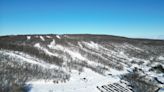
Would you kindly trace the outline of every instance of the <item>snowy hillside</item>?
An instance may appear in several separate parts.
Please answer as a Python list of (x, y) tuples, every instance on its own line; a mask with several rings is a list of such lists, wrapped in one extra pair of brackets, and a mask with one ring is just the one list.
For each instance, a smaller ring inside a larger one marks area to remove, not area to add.
[(0, 91), (5, 92), (149, 92), (162, 91), (164, 87), (164, 40), (133, 39), (121, 37), (106, 35), (82, 35), (78, 34), (76, 35), (28, 35), (8, 36), (4, 36), (0, 37)]

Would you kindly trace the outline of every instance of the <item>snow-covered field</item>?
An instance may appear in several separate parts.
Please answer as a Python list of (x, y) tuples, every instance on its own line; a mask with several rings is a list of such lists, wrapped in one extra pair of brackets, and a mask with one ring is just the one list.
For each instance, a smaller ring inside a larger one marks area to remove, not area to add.
[(42, 80), (36, 80), (28, 82), (27, 84), (32, 84), (32, 88), (30, 92), (99, 92), (99, 90), (95, 87), (100, 86), (106, 84), (118, 82), (120, 81), (120, 78), (117, 76), (113, 76), (101, 75), (92, 71), (92, 70), (85, 68), (83, 72), (79, 74), (79, 72), (75, 70), (71, 71), (71, 76), (70, 80), (62, 83), (59, 82), (58, 84), (54, 83), (53, 80), (46, 80), (48, 81)]

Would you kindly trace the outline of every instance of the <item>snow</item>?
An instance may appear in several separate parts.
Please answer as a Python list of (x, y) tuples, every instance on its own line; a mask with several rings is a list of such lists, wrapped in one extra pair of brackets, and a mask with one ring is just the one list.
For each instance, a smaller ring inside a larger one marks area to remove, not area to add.
[(0, 51), (0, 53), (2, 53), (6, 55), (9, 55), (11, 57), (16, 57), (22, 59), (22, 60), (32, 64), (37, 64), (42, 65), (38, 62), (34, 61), (30, 59), (28, 59), (22, 56), (16, 54), (12, 52), (6, 52)]
[(102, 45), (96, 43), (92, 41), (88, 42), (84, 42), (83, 40), (82, 44), (84, 45), (89, 49), (91, 49), (98, 53), (102, 54), (106, 54), (106, 55), (111, 57), (112, 56), (116, 55), (117, 57), (118, 53), (113, 50), (111, 50), (107, 48), (106, 48)]
[[(56, 56), (57, 58), (58, 54), (50, 52), (49, 50), (41, 46), (40, 43), (37, 43), (33, 46), (36, 47), (41, 50), (45, 52), (47, 54), (51, 56)], [(52, 42), (52, 44), (53, 44), (53, 43)]]
[(124, 43), (122, 47), (123, 47), (135, 50), (139, 52), (144, 52), (144, 50), (142, 49), (132, 45), (127, 43)]
[(110, 70), (106, 73), (109, 73), (113, 75), (114, 76), (116, 76), (128, 73), (127, 69), (121, 70), (121, 71), (114, 69), (110, 68)]
[(83, 46), (79, 41), (78, 44), (80, 47), (81, 48), (83, 48)]
[[(82, 48), (81, 49), (87, 52), (98, 56), (105, 60), (108, 60), (108, 58), (104, 57), (103, 54), (109, 57), (111, 57), (117, 59), (117, 58), (120, 59), (118, 58), (122, 59), (122, 62), (125, 62), (130, 61), (128, 60), (132, 58), (132, 57), (129, 58), (128, 55), (125, 54), (124, 51), (120, 50), (121, 51), (117, 51), (110, 49), (109, 49), (102, 45), (91, 41), (90, 42), (86, 42), (84, 41), (80, 43), (79, 41), (78, 45)], [(80, 45), (84, 45), (86, 48), (80, 46)], [(117, 63), (115, 62), (114, 62), (112, 63)], [(95, 51), (92, 51), (93, 50)]]
[[(104, 59), (104, 60), (109, 60), (106, 58), (102, 56), (102, 54), (101, 53), (93, 52), (94, 51), (88, 50), (87, 48), (84, 48), (81, 46), (81, 49), (86, 52), (101, 57), (102, 59)], [(81, 45), (81, 44), (80, 44)]]
[(92, 41), (88, 42), (83, 42), (85, 41), (81, 42), (86, 46), (91, 49), (97, 49), (98, 50), (100, 46), (101, 45), (99, 45), (96, 43)]
[(50, 80), (46, 82), (47, 81), (41, 80), (31, 81), (26, 84), (32, 84), (32, 88), (30, 92), (99, 92), (99, 90), (95, 87), (98, 86), (99, 86), (110, 83), (118, 82), (121, 79), (114, 77), (104, 76), (94, 72), (92, 70), (85, 68), (83, 72), (80, 74), (76, 71), (74, 70), (72, 71), (70, 80), (65, 83), (54, 84), (52, 81), (54, 80)]
[(158, 60), (159, 59), (160, 60), (164, 60), (164, 56), (159, 56)]
[(45, 36), (48, 38), (53, 38), (50, 36)]
[(164, 77), (162, 76), (160, 76), (156, 78), (161, 82), (164, 83)]
[(158, 92), (164, 92), (164, 88), (160, 88), (162, 89), (158, 90)]
[[(17, 52), (9, 51), (5, 51), (7, 50), (3, 51), (0, 51), (0, 53), (2, 53), (6, 55), (9, 55), (10, 57), (19, 59), (21, 59), (16, 61), (20, 62), (24, 62), (34, 64), (41, 66), (45, 68), (49, 68), (49, 69), (53, 68), (57, 68), (58, 70), (59, 67), (54, 65), (53, 63), (53, 65), (51, 64), (46, 63), (42, 61), (41, 63), (41, 60), (36, 60), (38, 59), (34, 60), (33, 57), (29, 56), (29, 55)], [(19, 53), (19, 54), (18, 55), (18, 53)], [(39, 63), (39, 61), (40, 61), (40, 62)]]
[(104, 53), (100, 51), (96, 52), (95, 52), (83, 47), (84, 46), (80, 43), (82, 42), (78, 42), (78, 46), (80, 46), (80, 50), (81, 49), (86, 52), (90, 54), (92, 54), (97, 56), (103, 59), (104, 60), (108, 60), (106, 57), (102, 56), (101, 52), (102, 53)]
[(45, 40), (43, 36), (40, 36), (40, 38), (42, 41), (46, 41)]
[[(68, 47), (65, 47), (61, 45), (55, 43), (55, 40), (54, 40), (48, 45), (47, 46), (51, 49), (59, 50), (66, 53), (70, 55), (73, 60), (78, 60), (76, 59), (83, 61), (87, 61), (87, 63), (93, 65), (91, 64), (98, 66), (96, 65), (101, 65), (96, 63), (96, 62), (89, 60), (88, 59), (88, 58), (84, 56), (80, 53), (78, 52), (79, 51), (74, 48), (72, 49)], [(100, 54), (95, 52), (90, 51), (89, 49), (83, 48), (82, 44), (80, 43), (82, 42), (78, 42), (78, 44), (81, 48), (83, 50), (87, 52), (92, 54), (97, 55), (104, 59), (104, 60), (108, 60), (108, 59), (104, 57)], [(89, 47), (93, 47), (92, 48), (96, 46), (96, 48), (102, 48), (106, 50), (106, 48), (104, 48), (101, 46), (93, 42), (90, 43), (92, 44), (85, 42), (82, 43), (89, 44)], [(99, 53), (103, 53), (105, 52), (101, 52)], [(74, 46), (73, 44), (72, 46)]]
[(97, 65), (102, 66), (106, 66), (104, 65), (103, 65), (94, 61), (89, 60), (80, 53), (71, 49), (70, 49), (67, 47), (65, 47), (61, 45), (57, 44), (58, 45), (53, 45), (51, 42), (48, 46), (49, 48), (57, 50), (60, 50), (70, 55), (73, 60), (77, 60), (86, 61), (88, 65), (95, 66), (99, 66)]
[(59, 50), (63, 50), (64, 52), (64, 47), (60, 45), (56, 44), (58, 45), (54, 45), (54, 42), (51, 42), (48, 46), (49, 48)]
[(40, 46), (41, 48), (40, 43), (37, 43), (33, 46), (36, 47), (40, 48)]
[[(104, 59), (105, 60), (109, 60), (101, 55), (103, 54), (106, 54), (108, 56), (114, 56), (114, 55), (118, 56), (117, 52), (115, 52), (112, 50), (106, 48), (99, 44), (95, 43), (91, 41), (90, 42), (85, 42), (84, 41), (82, 42), (77, 44), (80, 45), (84, 44), (83, 45), (87, 47), (87, 48), (82, 47), (80, 48), (87, 52), (98, 56)], [(95, 51), (91, 51), (90, 49), (94, 50)], [(81, 44), (81, 43), (82, 43), (82, 44)]]
[(55, 36), (59, 39), (60, 39), (62, 38), (58, 35)]
[(27, 36), (27, 40), (30, 40), (31, 38), (31, 36)]
[[(52, 79), (48, 81), (42, 80), (37, 80), (29, 81), (28, 84), (32, 84), (32, 88), (31, 92), (88, 92), (92, 91), (95, 92), (99, 92), (96, 86), (100, 86), (105, 84), (117, 82), (121, 79), (120, 78), (119, 76), (129, 72), (126, 70), (131, 70), (135, 68), (135, 67), (143, 69), (144, 72), (150, 77), (156, 77), (163, 82), (164, 80), (163, 75), (161, 78), (161, 75), (156, 75), (158, 74), (149, 71), (150, 67), (145, 65), (150, 61), (142, 59), (133, 57), (128, 57), (128, 55), (123, 51), (125, 50), (120, 49), (116, 51), (108, 48), (100, 44), (96, 43), (92, 41), (88, 42), (83, 41), (78, 43), (76, 46), (68, 42), (67, 42), (69, 46), (59, 45), (61, 44), (56, 44), (56, 43), (55, 39), (51, 39), (53, 40), (46, 46), (42, 46), (42, 45), (43, 44), (39, 43), (34, 44), (34, 47), (38, 48), (40, 50), (44, 51), (45, 53), (46, 54), (50, 56), (54, 56), (62, 58), (65, 60), (71, 59), (72, 61), (81, 62), (85, 62), (89, 65), (95, 68), (97, 66), (101, 66), (105, 67), (107, 66), (102, 64), (101, 64), (87, 57), (87, 55), (81, 54), (79, 51), (79, 49), (91, 55), (95, 55), (104, 60), (109, 60), (108, 58), (113, 57), (111, 58), (118, 59), (122, 59), (120, 58), (126, 59), (118, 64), (123, 64), (124, 70), (120, 71), (107, 67), (109, 69), (108, 72), (106, 70), (104, 75), (101, 75), (85, 67), (83, 72), (79, 74), (79, 72), (74, 70), (72, 70), (70, 80), (65, 83), (54, 84)], [(65, 69), (69, 67), (59, 67), (53, 64), (46, 63), (46, 62), (41, 60), (37, 60), (37, 59), (28, 55), (24, 55), (21, 53), (14, 52), (10, 51), (9, 52), (0, 50), (0, 53), (4, 53), (12, 57), (20, 59), (16, 61), (20, 62), (24, 62), (38, 65), (44, 67), (42, 68), (55, 69), (62, 69), (65, 73), (66, 71), (68, 72), (69, 71)], [(139, 51), (143, 51), (143, 50), (139, 48), (132, 45), (124, 44), (123, 43), (123, 48), (134, 49)], [(145, 63), (141, 65), (135, 64), (131, 64), (132, 59), (133, 60), (137, 62), (143, 61)], [(159, 56), (158, 60), (164, 60), (164, 56)], [(45, 41), (44, 37), (40, 36), (37, 36), (43, 41)], [(55, 36), (59, 39), (61, 39), (59, 35)], [(152, 65), (156, 65), (160, 63), (159, 62), (157, 62)], [(118, 62), (116, 62), (113, 59), (113, 63), (117, 64)], [(127, 63), (131, 65), (131, 68), (129, 65), (127, 68)], [(27, 36), (27, 39), (30, 39), (30, 36)], [(49, 39), (51, 37), (45, 36)], [(66, 54), (68, 54), (68, 58)], [(68, 62), (63, 62), (66, 63)]]
[(49, 43), (51, 44), (47, 45), (49, 46), (52, 47), (50, 46), (55, 46), (56, 44), (55, 40), (53, 38), (53, 41)]
[(71, 50), (67, 48), (62, 46), (63, 45), (54, 45), (54, 42), (51, 42), (50, 45), (48, 45), (49, 48), (59, 50), (66, 52), (71, 56), (73, 60), (78, 59), (83, 60), (87, 60), (82, 56), (81, 55), (81, 54), (77, 52)]

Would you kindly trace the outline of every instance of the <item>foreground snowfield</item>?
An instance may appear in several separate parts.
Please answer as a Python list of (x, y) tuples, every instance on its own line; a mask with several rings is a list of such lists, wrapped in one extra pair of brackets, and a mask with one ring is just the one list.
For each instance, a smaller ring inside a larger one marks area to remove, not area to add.
[(53, 83), (53, 80), (41, 80), (31, 81), (26, 84), (32, 84), (32, 88), (30, 92), (100, 92), (96, 87), (96, 86), (100, 86), (106, 84), (118, 82), (120, 81), (120, 78), (117, 76), (116, 75), (112, 77), (105, 75), (101, 75), (92, 71), (92, 70), (85, 68), (83, 72), (80, 74), (75, 70), (74, 69), (71, 73), (71, 77), (69, 81), (66, 81), (66, 83), (59, 83), (57, 84)]
[[(128, 73), (128, 71), (131, 71), (131, 69), (129, 69), (122, 71), (118, 71), (114, 69), (112, 69), (108, 72), (107, 72), (103, 75), (97, 73), (89, 69), (85, 68), (84, 68), (83, 72), (80, 73), (76, 70), (72, 70), (70, 74), (72, 74), (71, 75), (70, 79), (64, 82), (63, 81), (58, 83), (54, 83), (54, 80), (33, 80), (26, 83), (32, 85), (32, 90), (31, 88), (30, 92), (100, 92), (100, 90), (96, 87), (101, 87), (103, 85), (107, 85), (111, 84), (116, 83), (120, 84), (121, 81), (122, 81), (120, 77), (122, 75)], [(145, 73), (150, 75), (146, 76), (151, 78), (156, 77), (163, 82), (164, 79), (163, 74), (157, 74), (150, 72)], [(123, 87), (127, 88), (127, 86), (126, 84), (122, 84), (120, 85), (124, 85)], [(162, 89), (157, 92), (163, 92), (163, 89)], [(159, 85), (162, 87), (164, 87), (163, 85)], [(129, 92), (133, 92), (131, 91), (126, 91)], [(126, 80), (125, 83), (127, 82), (128, 83)], [(102, 91), (105, 92), (107, 91)], [(117, 92), (116, 90), (115, 92)]]

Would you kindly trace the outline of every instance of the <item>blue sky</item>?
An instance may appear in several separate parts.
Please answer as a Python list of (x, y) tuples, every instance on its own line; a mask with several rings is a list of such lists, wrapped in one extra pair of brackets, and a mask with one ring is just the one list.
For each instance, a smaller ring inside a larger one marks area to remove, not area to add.
[(164, 0), (0, 0), (0, 35), (21, 34), (51, 34), (49, 33), (58, 34), (78, 34), (82, 33), (97, 34), (101, 34), (118, 35), (132, 37), (140, 37), (144, 36), (146, 37), (158, 35), (164, 35)]

